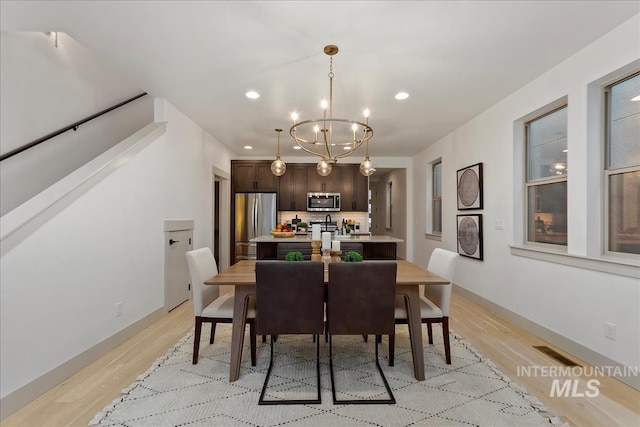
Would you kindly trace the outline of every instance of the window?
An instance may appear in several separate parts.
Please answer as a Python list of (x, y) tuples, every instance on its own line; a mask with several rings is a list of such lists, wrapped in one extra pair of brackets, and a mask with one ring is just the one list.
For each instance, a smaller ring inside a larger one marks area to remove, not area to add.
[(607, 231), (608, 251), (633, 254), (640, 254), (640, 149), (638, 143), (640, 139), (640, 72), (605, 88), (606, 106), (606, 135), (605, 139), (606, 151), (605, 184), (607, 223), (605, 227)]
[(432, 234), (442, 234), (442, 165), (441, 160), (438, 160), (432, 164)]
[(528, 242), (563, 246), (567, 246), (567, 175), (568, 171), (567, 156), (567, 105), (563, 106), (525, 123), (526, 160), (527, 168), (526, 191), (527, 197), (526, 210), (527, 214), (526, 233)]

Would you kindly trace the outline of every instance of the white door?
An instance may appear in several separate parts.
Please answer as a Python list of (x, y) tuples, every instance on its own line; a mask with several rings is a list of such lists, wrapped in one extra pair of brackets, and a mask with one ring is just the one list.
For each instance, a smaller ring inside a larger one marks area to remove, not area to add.
[(190, 289), (190, 277), (185, 253), (192, 249), (192, 230), (181, 230), (179, 231), (170, 231), (164, 233), (165, 237), (165, 308), (167, 312), (171, 310), (189, 299)]

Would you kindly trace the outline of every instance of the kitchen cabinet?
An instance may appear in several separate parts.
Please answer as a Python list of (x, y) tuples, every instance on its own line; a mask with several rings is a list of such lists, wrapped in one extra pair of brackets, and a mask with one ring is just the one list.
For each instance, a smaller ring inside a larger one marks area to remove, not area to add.
[(317, 192), (340, 193), (340, 167), (334, 164), (332, 172), (328, 176), (324, 177), (318, 174), (316, 164), (307, 166), (307, 192)]
[(341, 167), (340, 176), (341, 209), (344, 211), (357, 211), (368, 212), (368, 177), (363, 176), (359, 171), (359, 165), (345, 165)]
[(278, 207), (280, 211), (306, 211), (307, 195), (307, 166), (303, 164), (293, 164), (287, 166), (285, 174), (280, 177), (280, 181)]
[(271, 171), (271, 161), (264, 161), (234, 160), (232, 164), (232, 194), (239, 192), (257, 192), (261, 191), (278, 193), (278, 211), (305, 211), (307, 202), (307, 192), (341, 193), (341, 211), (368, 212), (368, 178), (361, 175), (358, 164), (336, 164), (328, 177), (322, 177), (317, 173), (316, 164), (288, 164), (285, 174), (280, 177), (274, 176)]
[(272, 191), (278, 191), (279, 183), (278, 178), (271, 171), (271, 161), (232, 161), (232, 182), (233, 192)]

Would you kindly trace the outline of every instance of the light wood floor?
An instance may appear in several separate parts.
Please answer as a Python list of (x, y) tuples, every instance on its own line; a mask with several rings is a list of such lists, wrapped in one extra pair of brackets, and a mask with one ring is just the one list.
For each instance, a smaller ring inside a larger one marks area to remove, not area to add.
[[(566, 397), (549, 397), (552, 379), (547, 377), (517, 377), (517, 366), (550, 366), (559, 365), (556, 361), (534, 349), (533, 345), (548, 345), (576, 362), (581, 362), (529, 333), (507, 322), (470, 300), (454, 292), (452, 300), (451, 328), (467, 339), (485, 356), (492, 360), (501, 371), (524, 387), (548, 407), (553, 414), (574, 426), (640, 426), (640, 393), (618, 381), (607, 377), (597, 377), (601, 383), (599, 396), (590, 398)], [(146, 371), (155, 360), (193, 328), (192, 304), (188, 301), (137, 335), (4, 420), (1, 425), (6, 427), (15, 426), (39, 427), (50, 426), (85, 426), (107, 404), (120, 395), (120, 390), (133, 382), (138, 375)], [(585, 384), (581, 384), (580, 390), (585, 390)]]

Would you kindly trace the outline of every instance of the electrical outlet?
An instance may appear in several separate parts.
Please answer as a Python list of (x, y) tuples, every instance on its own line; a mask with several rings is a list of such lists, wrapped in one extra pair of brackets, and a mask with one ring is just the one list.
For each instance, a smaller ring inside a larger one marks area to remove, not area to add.
[(498, 230), (504, 230), (505, 226), (505, 220), (501, 219), (495, 221), (495, 229)]
[(117, 302), (115, 305), (115, 316), (118, 317), (122, 315), (123, 306), (123, 302)]
[(605, 337), (614, 341), (616, 340), (616, 325), (608, 322), (605, 322)]

